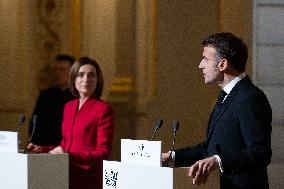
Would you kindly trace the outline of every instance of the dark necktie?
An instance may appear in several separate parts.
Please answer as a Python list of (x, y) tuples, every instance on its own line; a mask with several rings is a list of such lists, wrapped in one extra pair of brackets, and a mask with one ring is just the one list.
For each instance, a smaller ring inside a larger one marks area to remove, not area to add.
[[(221, 105), (224, 99), (227, 94), (224, 90), (221, 90), (218, 96), (218, 98), (213, 110), (213, 111), (210, 118), (210, 122), (212, 122), (212, 121), (216, 116)], [(207, 131), (207, 137), (208, 135), (208, 134), (212, 126), (210, 125), (212, 124), (210, 124)]]
[(220, 107), (224, 99), (227, 94), (224, 90), (221, 90), (218, 97), (214, 110), (214, 112), (218, 111), (218, 110)]

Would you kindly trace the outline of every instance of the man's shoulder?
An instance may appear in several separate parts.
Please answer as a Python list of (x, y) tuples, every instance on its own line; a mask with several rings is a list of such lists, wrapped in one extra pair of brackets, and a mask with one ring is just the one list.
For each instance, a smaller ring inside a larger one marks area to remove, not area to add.
[(78, 101), (77, 97), (76, 99), (71, 100), (66, 103), (65, 106), (72, 106), (77, 105)]
[(44, 89), (40, 91), (40, 95), (51, 95), (59, 92), (60, 90), (60, 88), (56, 87), (50, 87), (45, 89)]
[(238, 98), (234, 98), (236, 103), (242, 106), (246, 106), (254, 104), (262, 105), (266, 104), (267, 106), (271, 106), (268, 104), (270, 104), (268, 99), (266, 95), (263, 90), (258, 87), (252, 82), (251, 81), (249, 82), (244, 82), (240, 85), (239, 90), (236, 91), (236, 97)]
[(252, 95), (252, 96), (256, 95), (265, 96), (265, 94), (262, 89), (261, 89), (252, 82), (248, 83), (245, 83), (242, 88), (242, 92), (246, 94), (248, 96)]
[(246, 77), (242, 79), (239, 83), (239, 84), (236, 85), (236, 91), (240, 92), (239, 93), (239, 94), (247, 96), (250, 95), (264, 95), (264, 92), (251, 81), (249, 77)]

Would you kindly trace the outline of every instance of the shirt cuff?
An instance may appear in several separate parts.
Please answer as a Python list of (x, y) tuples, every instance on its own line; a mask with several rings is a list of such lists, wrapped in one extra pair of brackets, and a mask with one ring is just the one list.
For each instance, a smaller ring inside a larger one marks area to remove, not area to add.
[(214, 155), (215, 158), (217, 159), (219, 166), (221, 172), (224, 172), (221, 159), (218, 155)]
[(172, 151), (172, 154), (171, 151), (167, 152), (170, 153), (171, 153), (171, 157), (168, 158), (170, 158), (170, 162), (168, 163), (170, 163), (170, 167), (174, 167), (175, 163), (175, 151)]

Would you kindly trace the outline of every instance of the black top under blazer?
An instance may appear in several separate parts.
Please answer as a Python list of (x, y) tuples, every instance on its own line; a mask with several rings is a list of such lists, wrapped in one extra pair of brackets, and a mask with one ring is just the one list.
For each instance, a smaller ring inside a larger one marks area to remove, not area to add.
[(236, 84), (214, 116), (211, 114), (208, 126), (206, 140), (202, 143), (196, 145), (196, 146), (175, 150), (175, 166), (189, 166), (193, 164), (197, 161), (215, 155), (219, 155), (221, 159), (224, 172), (220, 174), (220, 184), (221, 188), (243, 188), (264, 189), (269, 188), (268, 184), (267, 167), (270, 163), (272, 154), (271, 145), (271, 131), (272, 111), (269, 103), (264, 93), (252, 83), (248, 75)]

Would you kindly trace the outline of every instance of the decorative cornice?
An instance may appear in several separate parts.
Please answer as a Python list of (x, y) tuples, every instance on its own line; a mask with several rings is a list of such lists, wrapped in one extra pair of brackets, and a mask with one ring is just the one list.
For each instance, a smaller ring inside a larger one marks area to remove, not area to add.
[(131, 93), (135, 92), (134, 82), (132, 78), (130, 77), (117, 77), (113, 79), (111, 88), (111, 92), (114, 93)]

